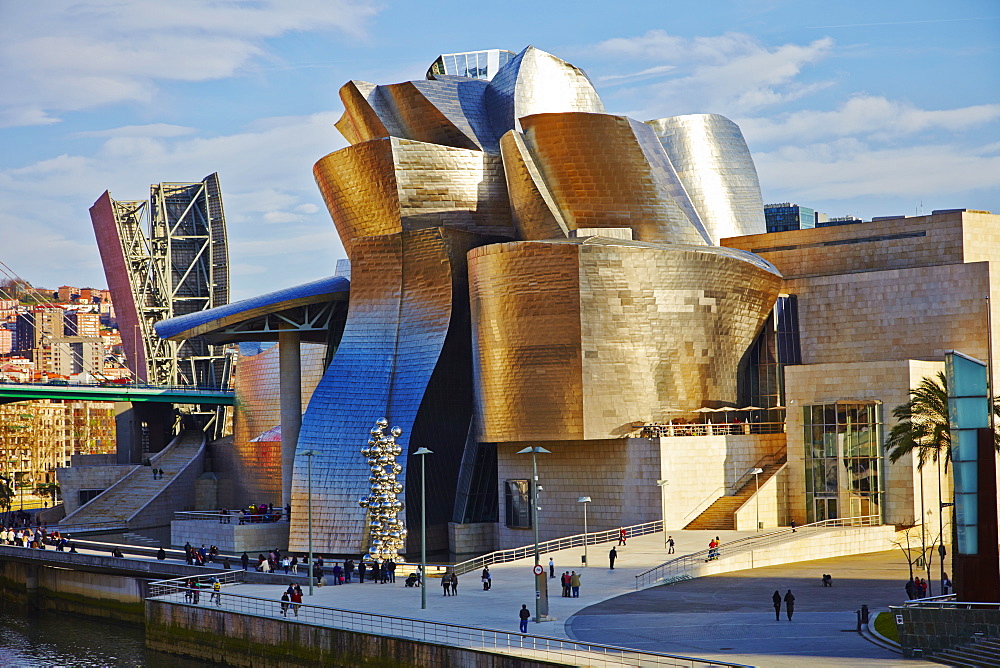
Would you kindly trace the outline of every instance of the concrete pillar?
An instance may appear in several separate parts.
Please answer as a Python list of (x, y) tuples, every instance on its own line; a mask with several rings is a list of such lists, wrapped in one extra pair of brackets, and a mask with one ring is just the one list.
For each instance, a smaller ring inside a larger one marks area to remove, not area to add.
[(122, 465), (141, 462), (141, 436), (137, 416), (130, 402), (114, 402), (114, 406), (116, 426), (116, 442), (117, 464)]
[(279, 331), (280, 416), (281, 420), (282, 466), (282, 506), (287, 507), (291, 502), (292, 477), (295, 454), (302, 418), (301, 395), (301, 376), (300, 333), (295, 330)]

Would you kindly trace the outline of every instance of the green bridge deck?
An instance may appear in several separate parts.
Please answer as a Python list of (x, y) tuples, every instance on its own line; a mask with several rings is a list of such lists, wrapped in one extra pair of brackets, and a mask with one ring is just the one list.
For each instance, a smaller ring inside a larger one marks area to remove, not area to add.
[(234, 391), (181, 387), (133, 386), (116, 387), (91, 385), (57, 385), (35, 384), (0, 383), (0, 403), (9, 403), (39, 399), (100, 401), (115, 402), (219, 405), (235, 405)]

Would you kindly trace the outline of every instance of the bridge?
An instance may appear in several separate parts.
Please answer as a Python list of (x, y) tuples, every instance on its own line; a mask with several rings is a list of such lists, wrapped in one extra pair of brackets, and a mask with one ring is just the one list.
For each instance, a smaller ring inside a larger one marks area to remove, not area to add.
[(39, 399), (147, 403), (213, 405), (235, 405), (235, 393), (231, 390), (186, 387), (143, 385), (124, 385), (118, 386), (78, 384), (68, 385), (36, 384), (0, 382), (0, 403), (9, 403)]

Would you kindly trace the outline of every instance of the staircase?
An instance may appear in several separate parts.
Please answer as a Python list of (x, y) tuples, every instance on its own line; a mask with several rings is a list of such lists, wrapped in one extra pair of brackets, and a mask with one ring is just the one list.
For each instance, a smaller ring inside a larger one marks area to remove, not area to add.
[(966, 667), (1000, 667), (1000, 640), (989, 638), (981, 638), (969, 644), (946, 650), (938, 651), (928, 658), (933, 661), (951, 666)]
[[(170, 486), (201, 454), (205, 445), (205, 435), (200, 431), (185, 431), (177, 437), (163, 450), (152, 457), (152, 466), (138, 466), (115, 484), (59, 522), (59, 526), (69, 529), (91, 525), (114, 526), (129, 528), (129, 522), (150, 503), (166, 492)], [(153, 480), (152, 468), (163, 469), (163, 477)]]
[[(734, 516), (737, 510), (747, 502), (754, 494), (757, 488), (754, 477), (750, 476), (746, 483), (734, 494), (720, 497), (688, 524), (683, 529), (688, 530), (735, 530), (735, 521)], [(758, 466), (763, 469), (763, 473), (759, 474), (758, 481), (762, 485), (774, 475), (786, 462), (786, 458), (783, 454), (780, 459), (771, 463), (759, 463)]]

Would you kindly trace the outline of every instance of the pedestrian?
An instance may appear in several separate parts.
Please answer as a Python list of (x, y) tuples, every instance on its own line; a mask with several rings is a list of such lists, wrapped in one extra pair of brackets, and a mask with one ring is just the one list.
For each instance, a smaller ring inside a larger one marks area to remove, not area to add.
[(573, 571), (570, 579), (570, 583), (572, 590), (572, 598), (579, 598), (579, 592), (581, 581), (581, 576), (574, 571)]
[(352, 575), (355, 569), (355, 564), (353, 559), (347, 559), (344, 564), (344, 568), (345, 582), (349, 584), (352, 580)]
[(287, 591), (282, 593), (281, 600), (281, 614), (286, 617), (289, 606), (290, 596)]
[(555, 577), (555, 568), (554, 561), (552, 557), (550, 557), (548, 564), (549, 571), (550, 575), (550, 579)]
[(668, 548), (668, 554), (675, 554), (675, 542), (672, 536), (668, 536), (667, 542)]
[(927, 594), (928, 586), (925, 579), (919, 578), (917, 583), (918, 589), (918, 593), (920, 598), (926, 598)]
[(917, 587), (913, 579), (908, 579), (906, 584), (904, 588), (908, 600), (913, 600), (917, 598)]
[(775, 590), (772, 597), (773, 605), (776, 617), (776, 621), (780, 621), (780, 614), (782, 603), (782, 597), (779, 591)]
[(288, 575), (290, 570), (291, 565), (291, 561), (287, 555), (282, 558), (281, 563), (285, 574)]
[(610, 567), (611, 570), (614, 570), (614, 566), (617, 555), (616, 547), (612, 547), (609, 553)]
[(625, 528), (621, 528), (619, 532), (619, 546), (626, 545), (626, 541), (627, 535)]
[(953, 584), (949, 578), (947, 573), (943, 573), (941, 581), (942, 595), (948, 595)]
[(298, 610), (301, 604), (302, 600), (302, 592), (300, 587), (296, 586), (290, 596), (291, 602), (292, 603), (291, 607), (296, 617), (298, 616)]
[(443, 576), (441, 584), (443, 591), (443, 596), (447, 596), (449, 595), (451, 579), (451, 575), (447, 573)]
[(244, 551), (241, 556), (240, 559), (243, 570), (248, 571), (249, 557), (246, 551)]
[(157, 552), (157, 560), (161, 561), (165, 560), (166, 556), (164, 549), (160, 547)]
[(298, 567), (299, 561), (297, 555), (292, 557), (290, 565), (292, 574), (298, 574)]
[(397, 566), (396, 562), (391, 559), (387, 563), (387, 572), (390, 583), (395, 583), (395, 573)]
[(793, 519), (790, 523), (791, 528), (793, 533), (797, 531), (796, 528), (797, 525), (795, 521)]
[(561, 577), (562, 591), (562, 597), (570, 597), (570, 577), (568, 572), (564, 572)]
[(451, 577), (451, 592), (452, 596), (457, 596), (458, 581), (458, 577), (457, 573), (453, 573)]
[(531, 615), (527, 608), (526, 604), (522, 604), (522, 608), (519, 612), (520, 626), (520, 632), (523, 634), (527, 634), (528, 621)]
[(481, 577), (484, 591), (488, 591), (490, 588), (490, 573), (488, 567), (484, 567)]
[(362, 560), (358, 566), (359, 578), (359, 583), (364, 583), (367, 569), (366, 561)]
[(217, 578), (212, 578), (212, 593), (210, 597), (210, 602), (214, 599), (217, 606), (221, 607), (221, 584)]
[(790, 589), (788, 589), (784, 597), (784, 603), (785, 601), (787, 619), (791, 621), (794, 611), (794, 604), (795, 598)]

